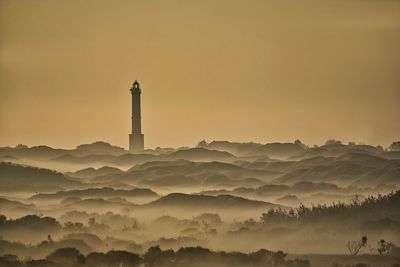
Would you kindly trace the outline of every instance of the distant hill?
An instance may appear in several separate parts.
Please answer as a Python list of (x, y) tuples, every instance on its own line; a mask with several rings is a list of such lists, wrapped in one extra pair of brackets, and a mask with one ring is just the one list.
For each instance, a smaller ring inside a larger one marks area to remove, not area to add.
[(131, 154), (125, 153), (127, 154), (122, 154), (117, 156), (113, 155), (99, 154), (93, 154), (81, 156), (77, 156), (70, 154), (64, 154), (60, 156), (51, 159), (51, 161), (60, 163), (75, 164), (104, 164), (118, 166), (131, 166), (137, 164), (139, 164), (153, 160), (154, 160), (158, 157), (156, 155), (148, 154)]
[(114, 167), (105, 166), (97, 169), (91, 167), (89, 168), (82, 169), (75, 172), (69, 172), (65, 174), (69, 176), (71, 177), (82, 178), (91, 178), (99, 176), (110, 175), (120, 174), (124, 172), (123, 171), (119, 169)]
[(120, 155), (128, 152), (120, 147), (114, 146), (108, 143), (100, 141), (98, 141), (90, 144), (85, 144), (79, 145), (74, 149), (64, 149), (54, 148), (47, 146), (43, 145), (30, 147), (22, 145), (15, 147), (0, 147), (0, 156), (4, 156), (6, 155), (21, 158), (36, 160), (40, 159), (42, 160), (55, 158), (64, 155), (80, 156), (91, 155)]
[(51, 159), (51, 161), (64, 163), (73, 164), (103, 163), (113, 162), (116, 156), (111, 155), (97, 154), (98, 155), (94, 154), (79, 156), (71, 154), (73, 153), (69, 153), (67, 154), (63, 154), (57, 157)]
[(216, 212), (222, 214), (230, 213), (230, 216), (234, 216), (239, 217), (245, 214), (251, 213), (256, 214), (272, 207), (281, 207), (278, 205), (267, 202), (252, 200), (241, 197), (229, 195), (210, 196), (204, 195), (194, 195), (179, 193), (174, 193), (167, 195), (146, 204), (140, 204), (140, 205), (125, 201), (100, 198), (76, 199), (63, 205), (64, 211), (83, 211), (90, 210), (93, 212), (103, 212), (121, 210), (134, 211), (138, 214), (135, 216), (158, 216), (167, 210), (169, 215), (175, 215), (183, 212), (186, 216), (193, 215), (197, 215), (206, 212)]
[(349, 153), (359, 153), (379, 156), (385, 158), (390, 158), (391, 152), (385, 151), (382, 148), (368, 145), (347, 145), (339, 143), (332, 144), (326, 144), (318, 147), (314, 147), (308, 148), (295, 155), (293, 155), (289, 160), (299, 160), (308, 158), (321, 157), (338, 157), (344, 154)]
[(258, 179), (254, 178), (250, 178), (235, 180), (230, 178), (226, 175), (218, 173), (210, 172), (206, 172), (202, 174), (201, 173), (201, 177), (193, 177), (182, 175), (161, 175), (157, 177), (150, 179), (145, 179), (139, 182), (140, 185), (154, 187), (167, 187), (171, 188), (176, 187), (193, 187), (197, 186), (210, 187), (226, 187), (230, 188), (240, 186), (259, 186), (265, 183)]
[(94, 188), (78, 190), (60, 191), (55, 193), (43, 194), (38, 194), (31, 197), (30, 199), (35, 200), (46, 200), (63, 199), (68, 197), (91, 198), (100, 198), (125, 197), (129, 197), (133, 198), (138, 197), (153, 197), (153, 198), (159, 195), (153, 191), (149, 189), (136, 188), (131, 190), (124, 190), (116, 189), (105, 187), (101, 188)]
[(358, 153), (352, 152), (350, 153), (346, 153), (336, 158), (327, 158), (313, 165), (303, 166), (302, 165), (303, 160), (296, 164), (296, 167), (274, 181), (278, 183), (294, 183), (303, 181), (339, 183), (344, 185), (348, 185), (352, 184), (362, 186), (367, 186), (383, 184), (400, 184), (400, 161), (396, 160), (390, 160), (380, 157), (364, 153)]
[(0, 207), (3, 209), (16, 209), (25, 208), (30, 209), (35, 208), (35, 205), (31, 204), (26, 204), (16, 201), (9, 200), (5, 198), (0, 198)]
[(170, 160), (179, 159), (193, 160), (196, 161), (206, 160), (211, 161), (217, 160), (220, 161), (231, 160), (235, 158), (235, 156), (229, 153), (224, 151), (212, 150), (197, 147), (197, 148), (184, 149), (173, 152), (165, 156)]
[(46, 169), (32, 167), (20, 165), (10, 163), (0, 162), (0, 189), (7, 190), (18, 190), (26, 188), (28, 185), (32, 189), (37, 189), (37, 190), (49, 188), (68, 188), (82, 185), (78, 182), (67, 179), (62, 173)]
[(266, 202), (247, 199), (228, 195), (218, 196), (212, 196), (192, 195), (177, 193), (173, 193), (147, 204), (138, 205), (133, 203), (113, 201), (102, 199), (89, 199), (79, 200), (63, 206), (64, 211), (81, 211), (90, 210), (94, 212), (103, 212), (119, 210), (133, 211), (139, 214), (135, 216), (156, 216), (166, 211), (173, 216), (183, 213), (188, 217), (200, 214), (206, 212), (215, 212), (224, 215), (228, 215), (234, 217), (240, 217), (250, 213), (257, 214), (272, 207), (282, 207), (278, 205)]
[(61, 149), (55, 149), (48, 146), (40, 145), (42, 146), (37, 146), (29, 147), (25, 146), (12, 148), (10, 147), (1, 147), (0, 150), (0, 155), (4, 155), (11, 156), (17, 158), (33, 159), (38, 160), (48, 159), (59, 156), (65, 153), (66, 153), (67, 150)]
[(370, 194), (374, 192), (388, 193), (399, 188), (394, 186), (382, 186), (371, 188), (361, 188), (352, 186), (348, 187), (340, 187), (334, 184), (319, 182), (300, 182), (292, 185), (276, 184), (269, 184), (257, 187), (256, 188), (242, 187), (235, 188), (231, 190), (224, 189), (220, 190), (211, 190), (201, 191), (199, 194), (215, 196), (222, 195), (231, 195), (254, 199), (271, 199), (274, 201), (281, 198), (283, 196), (296, 196), (309, 203), (318, 200), (318, 203), (325, 199), (327, 203), (335, 202), (336, 197), (336, 201), (345, 199), (346, 201), (354, 199), (356, 195), (360, 196)]
[(214, 186), (231, 188), (243, 186), (250, 187), (260, 186), (266, 183), (287, 184), (295, 184), (302, 182), (328, 183), (345, 186), (352, 185), (360, 186), (395, 185), (400, 185), (400, 161), (360, 152), (348, 152), (335, 157), (325, 157), (321, 156), (294, 161), (270, 161), (266, 162), (258, 161), (251, 162), (235, 161), (231, 163), (213, 161), (203, 162), (194, 162), (186, 160), (168, 161), (151, 161), (136, 165), (124, 173), (116, 176), (111, 175), (94, 179), (98, 182), (118, 182), (143, 186), (166, 187), (171, 186)]
[(241, 167), (230, 163), (218, 162), (214, 161), (208, 162), (195, 162), (184, 160), (178, 160), (174, 161), (159, 161), (149, 162), (134, 166), (123, 174), (116, 176), (97, 177), (92, 181), (99, 182), (118, 182), (143, 186), (166, 187), (181, 186), (185, 187), (192, 186), (227, 186), (231, 187), (260, 185), (265, 182), (260, 178), (273, 178), (278, 177), (276, 173), (266, 170), (254, 170)]
[(237, 156), (244, 157), (254, 156), (261, 157), (259, 156), (275, 159), (287, 159), (307, 150), (306, 146), (299, 143), (276, 143), (260, 144), (251, 142), (249, 143), (242, 143), (223, 141), (213, 141), (210, 143), (203, 142), (199, 142), (199, 146), (204, 148), (211, 149), (216, 149), (222, 151), (226, 151), (233, 154)]
[(90, 144), (85, 144), (79, 145), (76, 147), (75, 152), (79, 154), (87, 154), (85, 155), (92, 154), (108, 154), (117, 155), (126, 153), (126, 150), (120, 147), (111, 145), (111, 144), (102, 141), (98, 141)]
[(254, 152), (258, 147), (262, 146), (261, 144), (253, 143), (254, 142), (248, 143), (243, 143), (224, 141), (212, 141), (212, 142), (204, 144), (200, 147), (203, 147), (209, 149), (224, 151), (228, 152), (234, 155), (241, 156), (245, 156), (254, 153)]
[(230, 161), (236, 159), (231, 153), (214, 150), (210, 150), (202, 148), (192, 148), (190, 149), (182, 149), (165, 154), (166, 153), (157, 155), (145, 153), (139, 154), (133, 154), (127, 153), (118, 155), (106, 154), (92, 154), (81, 156), (74, 155), (73, 153), (69, 153), (61, 155), (52, 159), (52, 161), (72, 164), (93, 163), (97, 163), (121, 166), (140, 164), (151, 161), (168, 161), (182, 159), (196, 161)]
[(9, 200), (5, 198), (0, 198), (0, 214), (7, 214), (16, 215), (18, 216), (24, 214), (36, 212), (37, 208), (35, 205), (31, 204), (26, 204), (16, 201)]
[(297, 207), (301, 202), (300, 201), (296, 195), (288, 195), (281, 197), (276, 200), (277, 203), (288, 206), (293, 206)]
[(125, 201), (112, 201), (101, 198), (87, 198), (89, 199), (78, 200), (74, 202), (70, 203), (65, 203), (67, 204), (63, 206), (63, 209), (68, 210), (82, 210), (80, 211), (90, 210), (99, 212), (100, 211), (114, 211), (124, 209), (136, 208), (138, 206), (133, 203), (132, 203)]
[(178, 175), (163, 175), (157, 176), (151, 179), (144, 179), (138, 182), (139, 185), (154, 187), (156, 188), (161, 187), (184, 187), (199, 186), (200, 184), (199, 182), (192, 178), (177, 174)]
[(153, 161), (158, 159), (158, 157), (157, 155), (149, 154), (124, 154), (115, 158), (115, 159), (111, 162), (117, 165), (129, 165), (131, 166), (135, 164), (141, 164), (149, 161)]
[(255, 154), (260, 154), (265, 155), (271, 158), (280, 159), (287, 159), (302, 152), (306, 150), (306, 147), (299, 144), (291, 143), (270, 143), (261, 146), (256, 149)]
[(260, 201), (251, 200), (240, 197), (229, 195), (208, 196), (206, 195), (194, 195), (179, 193), (173, 193), (168, 195), (150, 203), (144, 206), (150, 207), (165, 208), (173, 208), (171, 207), (182, 209), (201, 210), (205, 209), (210, 210), (233, 209), (254, 209), (271, 207), (278, 206), (271, 203)]

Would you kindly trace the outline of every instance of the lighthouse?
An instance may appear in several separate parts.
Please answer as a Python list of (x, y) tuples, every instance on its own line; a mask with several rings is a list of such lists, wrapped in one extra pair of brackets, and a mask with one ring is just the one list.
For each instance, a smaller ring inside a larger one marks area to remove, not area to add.
[(141, 129), (141, 90), (140, 85), (136, 79), (130, 90), (132, 97), (132, 130), (129, 136), (129, 152), (140, 152), (144, 150), (144, 136)]

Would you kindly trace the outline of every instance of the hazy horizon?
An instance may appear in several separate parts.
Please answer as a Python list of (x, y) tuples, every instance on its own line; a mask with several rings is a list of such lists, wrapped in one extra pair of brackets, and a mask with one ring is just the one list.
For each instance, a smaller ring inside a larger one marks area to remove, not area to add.
[(142, 87), (142, 122), (146, 148), (192, 146), (201, 140), (226, 140), (242, 142), (293, 142), (296, 138), (310, 145), (323, 143), (329, 138), (387, 146), (400, 137), (400, 105), (400, 75), (400, 1), (305, 1), (301, 3), (284, 1), (226, 1), (148, 1), (144, 2), (134, 1), (16, 1), (0, 0), (0, 146), (12, 146), (21, 143), (31, 146), (45, 144), (50, 146), (72, 148), (80, 144), (101, 140), (127, 148), (131, 122), (130, 117), (131, 102), (129, 90), (133, 81), (138, 79)]
[[(144, 148), (146, 149), (169, 148), (175, 149), (186, 148), (193, 148), (197, 147), (197, 146), (200, 141), (206, 141), (208, 144), (214, 141), (219, 142), (228, 142), (242, 144), (248, 143), (265, 144), (278, 143), (282, 144), (289, 143), (293, 143), (297, 140), (287, 140), (264, 142), (260, 141), (260, 142), (249, 140), (240, 141), (236, 140), (215, 140), (211, 139), (205, 140), (206, 139), (201, 139), (191, 144), (172, 146), (160, 146), (156, 145), (151, 147), (147, 146)], [(72, 144), (68, 146), (62, 146), (52, 145), (48, 143), (44, 143), (30, 144), (22, 142), (12, 144), (8, 144), (2, 145), (0, 147), (15, 147), (19, 145), (25, 145), (29, 147), (47, 146), (58, 149), (74, 149), (81, 145), (94, 144), (98, 142), (104, 142), (110, 144), (110, 145), (119, 147), (129, 151), (129, 147), (128, 144), (124, 144), (120, 145), (115, 143), (109, 142), (106, 140), (88, 140), (87, 142)], [(340, 141), (342, 144), (347, 145), (351, 142), (354, 142), (350, 140), (340, 140), (336, 138), (331, 138), (317, 144), (310, 144), (303, 142), (302, 143), (307, 146), (311, 148), (316, 145), (317, 146), (322, 146), (326, 144), (326, 142), (331, 140)], [(379, 147), (380, 146), (384, 148), (389, 148), (391, 143), (385, 144), (384, 145), (380, 144), (372, 144), (361, 142), (356, 142), (354, 143), (358, 145), (363, 145), (374, 146)]]

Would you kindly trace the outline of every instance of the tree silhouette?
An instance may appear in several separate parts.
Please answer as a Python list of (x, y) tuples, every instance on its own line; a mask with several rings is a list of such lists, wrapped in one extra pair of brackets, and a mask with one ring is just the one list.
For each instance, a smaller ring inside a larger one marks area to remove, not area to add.
[(400, 151), (400, 141), (396, 141), (394, 142), (389, 146), (389, 150), (392, 151)]
[(347, 247), (351, 255), (355, 256), (356, 255), (364, 248), (366, 247), (368, 239), (366, 236), (363, 236), (360, 240), (350, 241), (347, 243)]
[(378, 246), (377, 250), (380, 256), (381, 255), (389, 254), (391, 250), (394, 246), (393, 244), (382, 239), (383, 240), (378, 241)]

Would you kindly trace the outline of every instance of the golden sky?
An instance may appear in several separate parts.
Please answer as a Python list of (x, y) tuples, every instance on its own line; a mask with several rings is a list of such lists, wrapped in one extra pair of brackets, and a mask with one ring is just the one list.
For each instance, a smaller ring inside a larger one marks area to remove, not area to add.
[(146, 147), (195, 145), (200, 139), (264, 142), (301, 140), (308, 144), (319, 144), (330, 138), (367, 143), (387, 145), (400, 137), (400, 1), (392, 0), (193, 0), (84, 0), (0, 0), (0, 146), (22, 143), (30, 145), (44, 144), (61, 147), (73, 147), (78, 144), (102, 140), (127, 148), (130, 128), (131, 102), (129, 88), (136, 78), (142, 83), (142, 124)]

